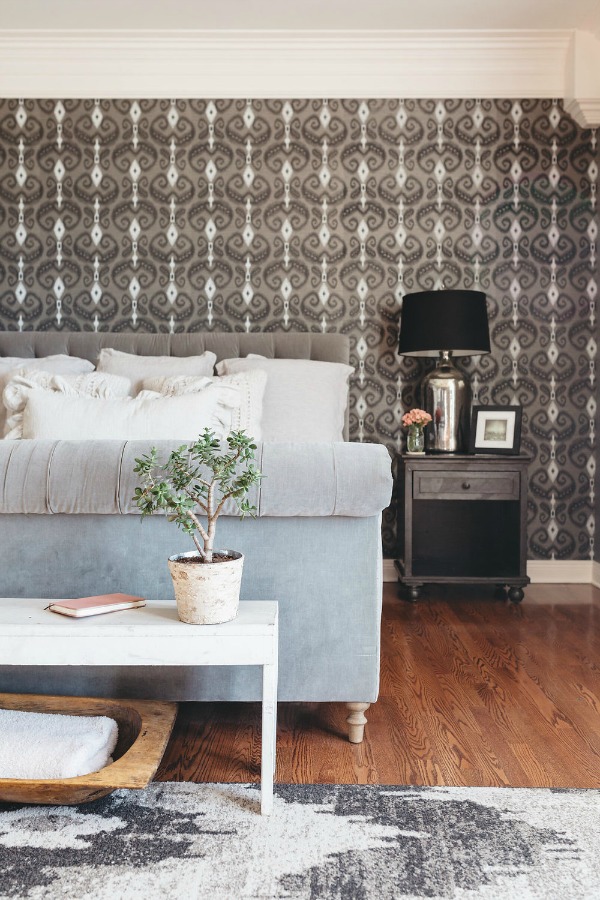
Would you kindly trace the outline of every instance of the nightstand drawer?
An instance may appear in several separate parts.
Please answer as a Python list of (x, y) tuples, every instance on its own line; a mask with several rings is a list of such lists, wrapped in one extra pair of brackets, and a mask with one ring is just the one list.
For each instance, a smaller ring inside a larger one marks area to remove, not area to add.
[(418, 500), (457, 500), (518, 500), (520, 496), (518, 471), (498, 471), (439, 470), (426, 472), (418, 471), (413, 473), (413, 499)]

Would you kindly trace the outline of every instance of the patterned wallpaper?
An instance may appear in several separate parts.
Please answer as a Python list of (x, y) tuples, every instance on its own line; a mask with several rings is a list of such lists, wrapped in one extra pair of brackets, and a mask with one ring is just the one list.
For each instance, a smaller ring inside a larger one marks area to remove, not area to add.
[[(480, 403), (521, 403), (524, 407), (523, 448), (534, 457), (530, 472), (529, 555), (534, 558), (583, 559), (593, 554), (597, 339), (597, 211), (598, 153), (596, 133), (580, 130), (555, 102), (530, 100), (206, 101), (0, 101), (0, 329), (341, 331), (350, 335), (356, 375), (352, 386), (352, 439), (384, 442), (392, 449), (400, 447), (400, 412), (413, 405), (423, 363), (394, 354), (403, 293), (420, 289), (474, 287), (488, 292), (493, 353), (468, 363)], [(383, 524), (386, 555), (394, 552), (393, 510)]]

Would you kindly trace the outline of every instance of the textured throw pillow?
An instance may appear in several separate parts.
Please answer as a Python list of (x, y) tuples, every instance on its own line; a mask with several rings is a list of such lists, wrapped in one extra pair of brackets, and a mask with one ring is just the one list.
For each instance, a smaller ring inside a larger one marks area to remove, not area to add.
[(21, 370), (18, 374), (13, 376), (4, 389), (2, 398), (7, 414), (4, 435), (6, 439), (14, 440), (22, 438), (22, 414), (32, 391), (58, 392), (72, 396), (83, 396), (100, 398), (119, 397), (128, 397), (130, 389), (130, 379), (119, 376), (96, 372), (78, 375), (55, 375), (50, 372)]
[(345, 415), (348, 399), (348, 380), (354, 370), (350, 365), (302, 359), (268, 359), (256, 357), (222, 360), (216, 367), (220, 376), (261, 369), (267, 373), (267, 382), (264, 395), (262, 426), (262, 439), (266, 442), (328, 442), (343, 441)]
[(224, 438), (231, 431), (232, 411), (239, 405), (240, 397), (239, 391), (232, 387), (221, 387), (199, 393), (167, 398), (157, 393), (145, 391), (135, 398), (102, 398), (74, 397), (59, 393), (32, 391), (23, 412), (23, 437), (33, 439), (79, 440), (117, 439), (124, 440), (194, 440), (205, 427), (211, 428), (219, 438)]
[(212, 385), (234, 386), (240, 393), (240, 404), (238, 409), (233, 410), (232, 431), (243, 430), (257, 441), (262, 439), (261, 425), (264, 393), (268, 375), (264, 370), (258, 369), (217, 378), (186, 376), (153, 378), (144, 380), (143, 385), (144, 389), (157, 392), (164, 396), (179, 396), (202, 391)]
[[(94, 371), (94, 365), (88, 360), (63, 354), (59, 354), (40, 358), (0, 357), (0, 399), (8, 382), (16, 372), (42, 370), (55, 374), (66, 375), (76, 375)], [(0, 435), (4, 434), (6, 410), (2, 402), (0, 402)]]
[(214, 353), (207, 351), (198, 356), (177, 357), (173, 356), (142, 356), (118, 351), (111, 348), (101, 350), (98, 360), (97, 370), (126, 377), (132, 382), (131, 395), (135, 396), (142, 388), (142, 384), (145, 379), (161, 376), (181, 376), (185, 375), (202, 376), (213, 376), (216, 357)]

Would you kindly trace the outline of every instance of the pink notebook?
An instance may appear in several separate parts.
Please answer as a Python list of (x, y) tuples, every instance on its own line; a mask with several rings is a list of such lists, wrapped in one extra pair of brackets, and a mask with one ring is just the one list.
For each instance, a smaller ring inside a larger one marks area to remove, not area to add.
[(47, 608), (53, 612), (73, 617), (85, 617), (145, 606), (147, 602), (144, 598), (122, 593), (114, 593), (68, 600), (62, 600), (51, 602)]

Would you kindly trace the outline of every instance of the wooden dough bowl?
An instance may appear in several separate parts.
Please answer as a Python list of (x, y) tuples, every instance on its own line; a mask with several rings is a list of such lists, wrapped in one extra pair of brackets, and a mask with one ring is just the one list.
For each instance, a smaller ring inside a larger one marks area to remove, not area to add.
[(114, 762), (98, 772), (73, 778), (45, 780), (7, 779), (0, 778), (0, 801), (31, 804), (70, 805), (84, 803), (101, 798), (120, 788), (140, 789), (146, 787), (157, 771), (173, 727), (177, 711), (177, 703), (133, 700), (120, 700), (23, 694), (0, 694), (0, 708), (45, 713), (90, 716), (109, 716), (117, 722), (119, 731), (118, 743), (113, 754)]

